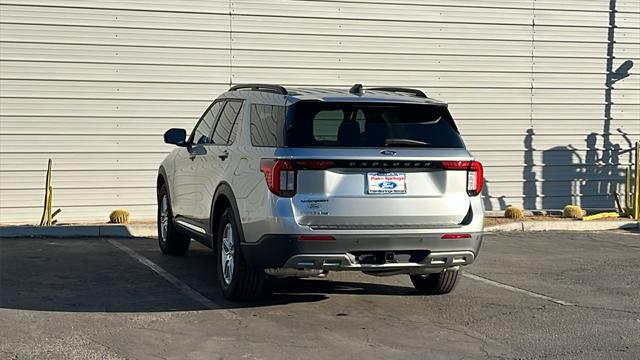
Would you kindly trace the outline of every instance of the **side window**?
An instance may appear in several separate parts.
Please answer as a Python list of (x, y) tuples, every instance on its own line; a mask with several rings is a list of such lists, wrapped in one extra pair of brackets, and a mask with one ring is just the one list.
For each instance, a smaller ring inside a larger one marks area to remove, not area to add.
[(192, 143), (197, 144), (205, 144), (210, 142), (210, 135), (213, 128), (216, 120), (221, 109), (224, 103), (222, 102), (216, 102), (208, 109), (201, 118), (194, 131), (192, 139)]
[(242, 108), (243, 110), (243, 102), (239, 102), (240, 104), (240, 109), (239, 107), (238, 112), (236, 115), (235, 121), (233, 122), (231, 132), (228, 138), (228, 144), (232, 144), (235, 140), (239, 125), (242, 121), (243, 117)]
[(251, 141), (252, 145), (256, 146), (275, 147), (282, 143), (283, 129), (285, 114), (285, 106), (255, 104), (251, 106), (251, 125), (250, 123)]
[(228, 101), (227, 104), (223, 110), (217, 123), (213, 134), (212, 143), (221, 145), (228, 143), (234, 124), (242, 106), (242, 101)]

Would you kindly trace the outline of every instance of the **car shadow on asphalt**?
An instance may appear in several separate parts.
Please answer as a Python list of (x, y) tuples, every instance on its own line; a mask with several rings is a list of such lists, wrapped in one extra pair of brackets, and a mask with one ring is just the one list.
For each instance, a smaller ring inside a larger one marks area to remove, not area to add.
[(287, 304), (317, 302), (328, 300), (334, 295), (374, 295), (397, 296), (417, 296), (416, 291), (410, 287), (380, 284), (343, 281), (336, 281), (327, 279), (305, 278), (282, 278), (280, 279), (269, 279), (265, 285), (265, 291), (259, 300), (231, 302), (224, 298), (220, 289), (217, 285), (213, 285), (207, 289), (202, 289), (201, 293), (207, 292), (207, 298), (213, 301), (224, 309), (251, 308), (275, 306)]
[(625, 233), (640, 234), (640, 223), (639, 226), (635, 228), (631, 228), (631, 227), (627, 228), (623, 228), (617, 230)]
[[(211, 308), (189, 296), (177, 286), (104, 240), (42, 239), (0, 239), (0, 308), (45, 311), (76, 312), (157, 312), (207, 310)], [(215, 279), (214, 257), (210, 250), (196, 246), (184, 257), (169, 257), (161, 255), (150, 239), (122, 241), (133, 249), (187, 286), (213, 302), (216, 308), (225, 309), (272, 306), (286, 304), (325, 301), (333, 295), (345, 294), (406, 296), (416, 294), (412, 287), (322, 279), (276, 279), (268, 282), (268, 292), (260, 301), (244, 302), (230, 302), (224, 299)]]
[(336, 294), (365, 295), (375, 295), (406, 296), (418, 295), (414, 288), (396, 285), (392, 285), (376, 283), (364, 282), (339, 281), (328, 279), (308, 279), (286, 278), (280, 279), (272, 280), (271, 290), (275, 296), (282, 295), (307, 294), (321, 294), (326, 296)]

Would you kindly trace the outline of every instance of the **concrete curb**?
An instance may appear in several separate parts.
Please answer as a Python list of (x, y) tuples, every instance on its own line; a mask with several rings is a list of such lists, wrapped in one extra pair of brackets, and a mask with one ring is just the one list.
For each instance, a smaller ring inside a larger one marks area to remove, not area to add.
[[(134, 224), (130, 225), (69, 225), (44, 227), (27, 225), (21, 226), (0, 226), (0, 238), (38, 237), (69, 238), (89, 238), (112, 237), (126, 238), (145, 237), (157, 237), (157, 227), (153, 224)], [(539, 231), (597, 231), (636, 228), (640, 229), (640, 222), (625, 220), (619, 221), (535, 221), (515, 222), (485, 227), (484, 232)]]
[(600, 231), (607, 230), (640, 228), (640, 222), (628, 220), (622, 220), (618, 221), (532, 221), (516, 222), (485, 227), (484, 232), (492, 232), (531, 231)]
[(87, 225), (39, 226), (32, 226), (28, 225), (22, 226), (6, 226), (0, 227), (0, 238), (25, 237), (84, 238), (115, 237), (125, 238), (144, 237), (157, 237), (157, 227), (153, 224), (133, 224), (131, 225)]

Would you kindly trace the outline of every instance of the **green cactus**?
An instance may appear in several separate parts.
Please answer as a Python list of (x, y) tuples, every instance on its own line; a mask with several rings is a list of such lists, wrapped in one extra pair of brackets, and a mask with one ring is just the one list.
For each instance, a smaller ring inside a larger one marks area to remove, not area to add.
[(572, 205), (567, 205), (563, 210), (563, 217), (568, 218), (581, 219), (583, 216), (583, 211), (581, 207), (580, 206)]
[(505, 210), (504, 216), (507, 218), (516, 219), (523, 219), (524, 217), (524, 210), (521, 208), (512, 206), (508, 206)]
[(130, 214), (128, 210), (124, 209), (117, 209), (113, 211), (112, 211), (109, 216), (110, 222), (109, 220), (110, 223), (121, 224), (128, 224), (130, 220)]

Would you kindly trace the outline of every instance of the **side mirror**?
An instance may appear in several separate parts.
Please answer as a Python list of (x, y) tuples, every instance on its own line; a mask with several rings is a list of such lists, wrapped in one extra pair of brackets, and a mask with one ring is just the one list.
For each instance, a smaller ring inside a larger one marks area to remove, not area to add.
[(164, 134), (164, 143), (171, 144), (179, 146), (185, 146), (187, 142), (185, 142), (187, 134), (185, 129), (174, 128), (167, 130)]

